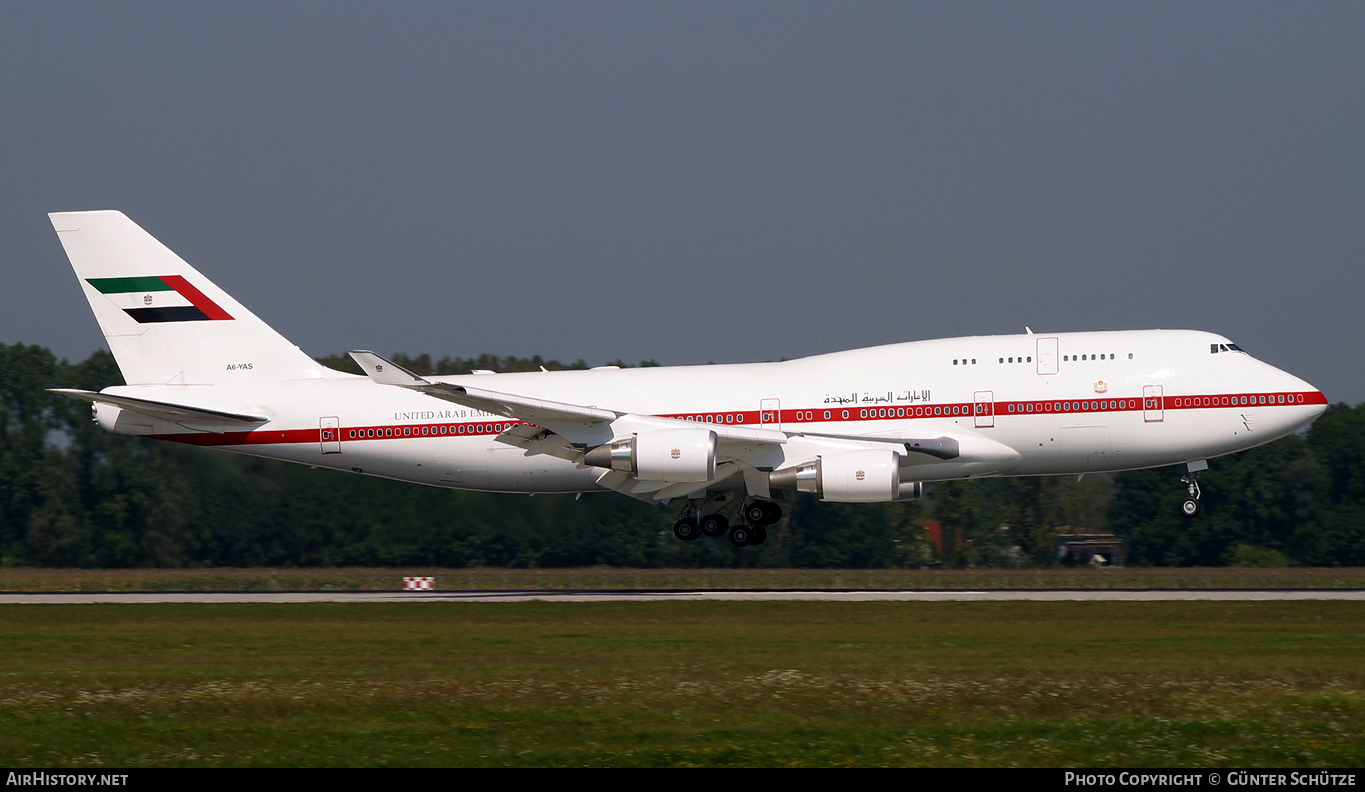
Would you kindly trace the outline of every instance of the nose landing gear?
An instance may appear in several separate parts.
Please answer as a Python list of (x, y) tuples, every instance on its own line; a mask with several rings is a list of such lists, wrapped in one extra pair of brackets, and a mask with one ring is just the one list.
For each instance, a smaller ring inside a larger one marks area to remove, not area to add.
[(1207, 462), (1202, 460), (1187, 463), (1187, 474), (1180, 479), (1186, 486), (1188, 495), (1181, 501), (1180, 508), (1181, 514), (1187, 518), (1193, 518), (1199, 515), (1203, 509), (1200, 500), (1202, 494), (1198, 481), (1199, 472), (1208, 468)]

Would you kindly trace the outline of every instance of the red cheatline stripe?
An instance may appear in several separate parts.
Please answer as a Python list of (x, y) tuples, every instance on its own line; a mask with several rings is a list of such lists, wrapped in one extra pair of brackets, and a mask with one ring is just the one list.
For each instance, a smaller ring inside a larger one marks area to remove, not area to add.
[(230, 320), (234, 318), (186, 280), (183, 276), (171, 275), (161, 276), (162, 280), (187, 299), (211, 320)]
[[(342, 443), (405, 439), (463, 438), (495, 435), (521, 422), (505, 420), (498, 422), (467, 422), (428, 424), (342, 426), (337, 429)], [(1143, 398), (1125, 398), (1123, 407), (1116, 406), (1118, 400), (1107, 400), (1110, 406), (1104, 409), (1096, 399), (1055, 401), (999, 401), (985, 404), (989, 411), (983, 414), (1006, 420), (1017, 417), (1045, 415), (1079, 415), (1108, 412), (1143, 412)], [(258, 430), (250, 432), (196, 433), (157, 435), (157, 439), (202, 446), (222, 446), (318, 443), (322, 441), (320, 428), (288, 430)], [(842, 418), (842, 408), (829, 411), (831, 417), (825, 420), (823, 407), (817, 410), (782, 409), (783, 424), (860, 422), (893, 420), (891, 416), (881, 417), (871, 408), (850, 408), (848, 418)], [(1154, 409), (1232, 409), (1254, 406), (1222, 404), (1221, 400), (1254, 394), (1220, 394), (1216, 396), (1165, 396)], [(907, 407), (905, 417), (895, 416), (896, 420), (921, 419), (964, 419), (973, 417), (974, 403), (960, 402), (930, 406)], [(674, 414), (659, 417), (687, 420), (706, 426), (705, 416), (721, 419), (712, 423), (730, 424), (724, 416), (734, 416), (734, 426), (759, 426), (760, 411), (728, 411)], [(1328, 404), (1326, 396), (1318, 391), (1283, 393), (1287, 401), (1253, 405), (1260, 408)], [(1078, 402), (1094, 406), (1075, 410), (1057, 409), (1058, 404), (1067, 405)], [(447, 435), (437, 431), (443, 425), (449, 428)], [(1203, 405), (1204, 398), (1220, 402)], [(934, 407), (940, 408), (944, 414), (934, 415)], [(875, 414), (865, 417), (861, 413), (865, 409)], [(376, 437), (363, 436), (372, 429)], [(1034, 411), (1028, 412), (1026, 405), (1034, 405)], [(1007, 410), (1010, 405), (1016, 406), (1014, 413)], [(352, 438), (351, 431), (363, 435)], [(421, 434), (424, 426), (430, 434)], [(385, 429), (393, 431), (385, 437)]]

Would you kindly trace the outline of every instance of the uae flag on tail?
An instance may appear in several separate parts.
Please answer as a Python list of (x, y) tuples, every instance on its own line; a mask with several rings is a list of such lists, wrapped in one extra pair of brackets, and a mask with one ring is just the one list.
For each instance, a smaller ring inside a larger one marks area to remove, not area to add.
[(139, 323), (227, 320), (234, 318), (192, 285), (181, 275), (86, 279), (89, 284), (112, 301)]

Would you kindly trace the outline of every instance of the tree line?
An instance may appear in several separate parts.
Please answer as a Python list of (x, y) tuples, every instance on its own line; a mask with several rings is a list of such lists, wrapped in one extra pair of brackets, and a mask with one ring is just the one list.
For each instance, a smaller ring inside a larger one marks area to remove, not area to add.
[[(607, 565), (629, 567), (888, 568), (937, 564), (953, 566), (1056, 565), (1058, 533), (1116, 533), (1125, 540), (1130, 565), (1365, 565), (1365, 406), (1334, 405), (1308, 432), (1214, 462), (1202, 477), (1205, 513), (1191, 521), (1178, 515), (1181, 467), (1105, 475), (979, 480), (935, 483), (921, 501), (889, 504), (829, 504), (804, 496), (784, 502), (785, 516), (761, 547), (735, 548), (723, 539), (681, 543), (671, 535), (677, 508), (648, 505), (614, 493), (531, 497), (446, 490), (111, 434), (93, 424), (88, 404), (46, 392), (49, 387), (101, 388), (123, 383), (112, 356), (103, 350), (74, 365), (33, 344), (0, 345), (0, 561), (2, 565), (99, 568), (148, 567), (504, 566), (521, 568)], [(421, 375), (587, 368), (587, 363), (484, 355), (472, 358), (395, 355), (393, 361)], [(922, 526), (931, 519), (942, 524), (943, 546), (932, 547)], [(349, 357), (319, 358), (327, 366), (354, 371)]]

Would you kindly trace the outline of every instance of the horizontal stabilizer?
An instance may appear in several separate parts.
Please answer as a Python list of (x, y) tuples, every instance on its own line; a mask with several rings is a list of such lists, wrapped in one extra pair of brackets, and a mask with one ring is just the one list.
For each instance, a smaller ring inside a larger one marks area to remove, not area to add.
[(193, 423), (216, 425), (237, 425), (234, 429), (247, 430), (270, 421), (268, 417), (227, 412), (123, 396), (118, 396), (78, 389), (61, 389), (48, 389), (55, 393), (89, 402), (109, 404), (149, 417), (177, 424)]

